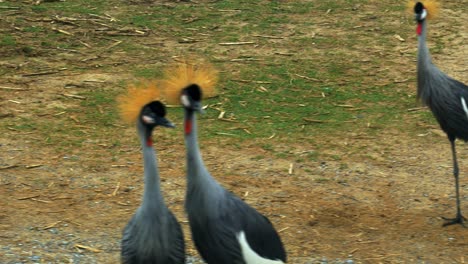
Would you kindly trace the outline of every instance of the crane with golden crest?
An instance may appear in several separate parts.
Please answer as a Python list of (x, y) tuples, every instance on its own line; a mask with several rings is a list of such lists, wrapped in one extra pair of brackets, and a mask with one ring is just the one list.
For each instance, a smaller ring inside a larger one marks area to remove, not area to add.
[(184, 110), (184, 130), (186, 150), (186, 169), (187, 187), (185, 205), (193, 240), (197, 249), (204, 260), (209, 264), (278, 264), (286, 262), (286, 253), (280, 238), (272, 223), (264, 216), (235, 195), (224, 188), (213, 178), (204, 164), (198, 144), (196, 114), (202, 112), (202, 99), (216, 94), (214, 88), (218, 78), (217, 71), (210, 66), (204, 65), (198, 66), (185, 61), (171, 68), (166, 71), (166, 79), (163, 83), (168, 103), (181, 103)]
[(417, 70), (417, 95), (421, 102), (429, 107), (441, 128), (446, 134), (450, 142), (453, 162), (453, 174), (455, 179), (456, 203), (456, 214), (455, 218), (445, 218), (444, 226), (455, 224), (464, 224), (466, 218), (462, 215), (461, 210), (459, 178), (459, 169), (457, 160), (455, 140), (460, 139), (464, 141), (468, 141), (468, 86), (463, 83), (448, 76), (432, 63), (431, 56), (426, 41), (428, 25), (428, 20), (436, 16), (440, 7), (437, 1), (429, 1), (412, 2), (412, 7), (417, 25), (416, 31), (418, 39)]
[(160, 188), (160, 181), (157, 160), (153, 144), (152, 132), (156, 126), (175, 127), (166, 117), (166, 110), (164, 104), (159, 101), (160, 91), (154, 83), (142, 83), (136, 86), (130, 86), (126, 94), (118, 98), (119, 106), (122, 119), (130, 123), (136, 123), (137, 130), (140, 140), (143, 154), (144, 174), (144, 190), (141, 204), (124, 229), (121, 244), (121, 262), (125, 264), (185, 264), (185, 244), (181, 226), (173, 214), (165, 204)]

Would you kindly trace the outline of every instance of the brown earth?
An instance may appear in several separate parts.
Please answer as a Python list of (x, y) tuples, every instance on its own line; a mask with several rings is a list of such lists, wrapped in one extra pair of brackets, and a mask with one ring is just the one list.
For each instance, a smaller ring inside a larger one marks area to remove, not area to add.
[[(19, 48), (25, 44), (38, 45), (32, 34), (23, 30), (28, 22), (51, 29), (58, 25), (51, 14), (28, 13), (29, 3), (21, 3), (22, 10), (2, 10), (0, 21), (1, 31), (16, 36), (17, 47), (1, 47), (0, 54), (7, 58), (0, 61), (3, 76), (0, 81), (0, 121), (3, 129), (0, 140), (0, 263), (31, 263), (34, 257), (41, 256), (37, 263), (118, 263), (121, 231), (140, 201), (142, 186), (141, 156), (133, 128), (111, 123), (108, 127), (83, 121), (88, 119), (81, 113), (85, 99), (75, 95), (83, 91), (112, 91), (122, 81), (132, 79), (127, 65), (160, 65), (183, 49), (194, 49), (191, 45), (166, 36), (164, 40), (153, 32), (132, 39), (148, 44), (161, 45), (160, 54), (152, 55), (153, 49), (143, 50), (140, 56), (129, 57), (109, 40), (101, 47), (98, 43), (102, 36), (86, 34), (97, 25), (84, 23), (78, 28), (65, 24), (59, 24), (63, 30), (83, 37), (81, 41), (97, 48), (61, 49), (41, 47), (30, 51)], [(441, 216), (455, 216), (454, 185), (449, 144), (444, 135), (431, 120), (421, 120), (409, 110), (399, 118), (401, 130), (393, 126), (368, 128), (365, 122), (357, 130), (345, 130), (340, 136), (322, 135), (313, 142), (320, 142), (322, 151), (316, 160), (307, 159), (317, 151), (310, 138), (298, 138), (295, 144), (285, 144), (281, 137), (243, 141), (240, 148), (227, 136), (202, 140), (202, 151), (207, 167), (220, 182), (270, 218), (281, 235), (292, 263), (317, 262), (321, 259), (351, 259), (358, 263), (464, 263), (468, 261), (468, 229), (458, 225), (443, 227)], [(387, 10), (376, 1), (374, 6), (357, 6), (362, 11), (356, 18), (362, 28), (376, 29), (379, 21), (361, 19), (373, 13), (378, 17), (389, 15), (407, 41), (396, 44), (389, 51), (373, 37), (393, 39), (393, 35), (368, 30), (372, 40), (355, 55), (361, 56), (372, 49), (389, 60), (375, 66), (363, 63), (363, 70), (384, 69), (386, 80), (400, 80), (398, 87), (414, 97), (415, 82), (402, 75), (414, 74), (415, 44), (413, 26), (403, 14)], [(155, 135), (161, 167), (162, 183), (167, 202), (184, 226), (190, 255), (197, 254), (190, 241), (183, 205), (185, 185), (184, 170), (184, 150), (181, 131), (168, 133), (158, 130)], [(443, 10), (447, 18), (432, 27), (434, 37), (446, 47), (433, 57), (440, 67), (466, 83), (467, 55), (466, 6), (463, 1), (450, 1)], [(458, 146), (461, 179), (462, 211), (468, 214), (468, 180), (467, 147), (459, 141)], [(323, 17), (314, 18), (319, 26), (309, 31), (323, 36), (348, 34), (321, 22), (340, 19), (332, 14), (329, 18)], [(288, 43), (282, 43), (277, 50), (266, 47), (255, 50), (267, 56), (283, 48), (289, 53)], [(125, 11), (128, 6), (112, 8), (111, 16)], [(369, 81), (377, 84), (382, 76), (369, 74)], [(274, 147), (273, 152), (260, 147), (266, 140)], [(278, 157), (275, 152), (288, 152), (293, 159)], [(91, 106), (98, 113), (104, 114), (111, 109)], [(304, 28), (299, 29), (292, 23), (288, 30), (307, 32)], [(29, 128), (24, 124), (29, 120), (41, 128)], [(231, 51), (243, 55), (244, 49), (233, 47)], [(200, 127), (213, 120), (201, 118)], [(70, 37), (64, 33), (63, 41), (70, 41)], [(115, 136), (120, 137), (120, 144), (115, 144)], [(225, 47), (218, 47), (223, 57)], [(61, 69), (74, 65), (74, 70)], [(170, 5), (197, 3), (166, 3)], [(296, 17), (292, 21), (299, 21), (305, 18)], [(29, 18), (18, 23), (18, 18)], [(402, 33), (410, 27), (411, 33)]]

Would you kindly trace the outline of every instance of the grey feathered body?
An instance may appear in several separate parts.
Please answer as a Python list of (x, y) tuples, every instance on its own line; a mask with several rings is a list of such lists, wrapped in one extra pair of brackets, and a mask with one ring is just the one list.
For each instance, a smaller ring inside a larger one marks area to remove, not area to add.
[(124, 229), (122, 241), (121, 260), (123, 264), (180, 264), (185, 263), (185, 247), (183, 233), (180, 225), (175, 217), (165, 204), (160, 190), (159, 177), (159, 173), (155, 151), (152, 146), (147, 146), (147, 136), (152, 131), (146, 131), (143, 125), (139, 124), (138, 129), (140, 136), (143, 154), (145, 183), (142, 203)]
[(185, 254), (184, 241), (180, 225), (172, 213), (166, 209), (161, 209), (167, 211), (163, 213), (159, 210), (145, 211), (140, 207), (124, 229), (122, 241), (122, 263), (129, 264), (178, 264), (185, 263)]
[(235, 195), (229, 192), (219, 185), (212, 177), (205, 167), (197, 144), (196, 119), (189, 114), (185, 117), (191, 119), (193, 130), (190, 135), (186, 135), (187, 155), (187, 178), (188, 182), (185, 206), (189, 221), (193, 240), (197, 249), (205, 261), (209, 264), (245, 264), (237, 236), (240, 232), (244, 232), (249, 245), (258, 255), (266, 259), (286, 261), (286, 254), (280, 238), (270, 221)]
[[(219, 203), (212, 200), (208, 201), (198, 201), (194, 199), (195, 195), (186, 195), (191, 200), (186, 203), (187, 211), (193, 239), (196, 247), (206, 262), (210, 264), (214, 263), (235, 264), (246, 264), (244, 260), (237, 236), (241, 231), (245, 233), (248, 242), (251, 248), (261, 257), (273, 260), (281, 260), (286, 263), (286, 255), (281, 241), (277, 233), (269, 220), (236, 196), (226, 191), (223, 197), (218, 198)], [(209, 207), (208, 211), (216, 213), (209, 213), (199, 212), (205, 208)]]
[(422, 34), (418, 38), (418, 56), (417, 73), (418, 89), (417, 94), (421, 101), (429, 107), (443, 130), (448, 136), (450, 140), (455, 140), (456, 137), (466, 141), (468, 140), (468, 117), (463, 107), (461, 99), (463, 97), (468, 105), (468, 86), (446, 75), (432, 63), (430, 54), (426, 42), (426, 31), (427, 21), (423, 22)]

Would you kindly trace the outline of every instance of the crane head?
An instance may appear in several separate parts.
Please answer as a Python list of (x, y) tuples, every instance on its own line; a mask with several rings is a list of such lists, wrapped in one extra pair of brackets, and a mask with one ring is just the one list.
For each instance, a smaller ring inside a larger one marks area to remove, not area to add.
[(201, 101), (203, 94), (201, 89), (199, 85), (195, 84), (190, 84), (190, 85), (183, 89), (180, 98), (181, 104), (187, 109), (198, 112), (203, 113), (202, 104), (201, 106)]
[(414, 7), (415, 19), (417, 22), (421, 22), (425, 20), (427, 16), (427, 11), (424, 6), (421, 2), (417, 2)]
[[(177, 104), (182, 103), (183, 106), (187, 108), (194, 108), (193, 103), (201, 101), (202, 93), (204, 98), (209, 98), (216, 95), (215, 87), (218, 79), (218, 72), (209, 63), (199, 64), (192, 63), (185, 61), (170, 66), (165, 71), (165, 77), (162, 83), (162, 87), (164, 87), (164, 98), (168, 104)], [(184, 99), (180, 99), (182, 95)]]
[(159, 126), (169, 127), (171, 128), (175, 127), (174, 124), (167, 119), (165, 118), (166, 112), (166, 110), (164, 104), (159, 101), (152, 101), (144, 106), (141, 111), (140, 117), (143, 124), (152, 128)]
[(425, 19), (431, 19), (437, 16), (438, 13), (440, 9), (440, 3), (435, 0), (422, 0), (415, 3), (415, 5), (413, 1), (408, 2), (408, 11), (410, 11), (414, 12), (414, 15), (415, 19), (418, 23), (422, 23)]
[(415, 4), (414, 4), (413, 8), (415, 19), (417, 23), (417, 29), (416, 31), (418, 35), (421, 35), (423, 30), (423, 23), (426, 19), (430, 19), (436, 16), (439, 10), (439, 4), (437, 1), (433, 0), (427, 0), (423, 1), (420, 1)]

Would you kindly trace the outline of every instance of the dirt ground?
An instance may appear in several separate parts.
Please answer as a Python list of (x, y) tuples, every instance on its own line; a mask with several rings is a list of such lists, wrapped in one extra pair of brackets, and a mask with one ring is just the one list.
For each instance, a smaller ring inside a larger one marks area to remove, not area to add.
[[(304, 138), (298, 139), (296, 144), (284, 144), (279, 137), (269, 140), (275, 151), (264, 150), (256, 140), (244, 141), (241, 148), (232, 144), (233, 139), (222, 137), (202, 140), (202, 150), (206, 165), (214, 176), (225, 186), (270, 218), (281, 235), (291, 263), (314, 263), (352, 260), (357, 263), (468, 263), (468, 229), (458, 225), (442, 227), (442, 216), (452, 217), (455, 213), (454, 184), (449, 143), (437, 126), (429, 120), (418, 120), (409, 110), (400, 120), (403, 130), (390, 125), (371, 132), (363, 125), (362, 129), (345, 131), (340, 137), (324, 135), (320, 139), (322, 151), (316, 161), (305, 158), (317, 149)], [(141, 155), (133, 128), (111, 123), (108, 127), (82, 121), (82, 98), (73, 95), (85, 90), (110, 90), (131, 77), (125, 64), (144, 64), (149, 60), (144, 53), (139, 57), (126, 57), (125, 52), (104, 50), (89, 52), (40, 48), (28, 52), (15, 47), (2, 47), (1, 53), (9, 60), (0, 58), (3, 75), (0, 80), (0, 121), (3, 125), (0, 140), (0, 263), (118, 263), (121, 231), (140, 202), (143, 181)], [(181, 131), (166, 133), (157, 130), (155, 136), (161, 168), (162, 186), (168, 203), (184, 226), (189, 255), (197, 255), (190, 241), (187, 221), (183, 209), (185, 185), (184, 170), (185, 157)], [(440, 67), (467, 84), (468, 76), (466, 15), (459, 8), (465, 1), (451, 1), (445, 10), (449, 17), (434, 28), (434, 35), (446, 34), (445, 50), (434, 57)], [(0, 20), (2, 30), (16, 36), (18, 42), (34, 44), (33, 34), (20, 30), (24, 26), (14, 19), (28, 15), (17, 10), (6, 10)], [(468, 150), (464, 143), (458, 142), (461, 182), (462, 211), (468, 216)], [(52, 16), (32, 13), (29, 22), (52, 28)], [(398, 62), (410, 73), (415, 74), (413, 53)], [(416, 40), (410, 33), (401, 50), (415, 51)], [(187, 48), (174, 39), (167, 39), (164, 50)], [(399, 87), (414, 95), (415, 82), (402, 82)], [(160, 42), (157, 33), (144, 36), (144, 43)], [(62, 29), (77, 35), (85, 29), (65, 25)], [(288, 152), (294, 159), (278, 157), (274, 151)], [(82, 66), (84, 70), (64, 70), (68, 65)], [(387, 74), (401, 80), (396, 70)], [(102, 114), (112, 109), (101, 109), (97, 106), (95, 110)], [(84, 41), (94, 46), (92, 35)], [(30, 121), (39, 127), (28, 127), (26, 121)], [(93, 138), (75, 143), (79, 137)], [(100, 67), (113, 65), (112, 71)], [(120, 137), (120, 144), (115, 144), (115, 136)], [(174, 120), (180, 129), (181, 120)], [(447, 24), (455, 27), (447, 31)]]

